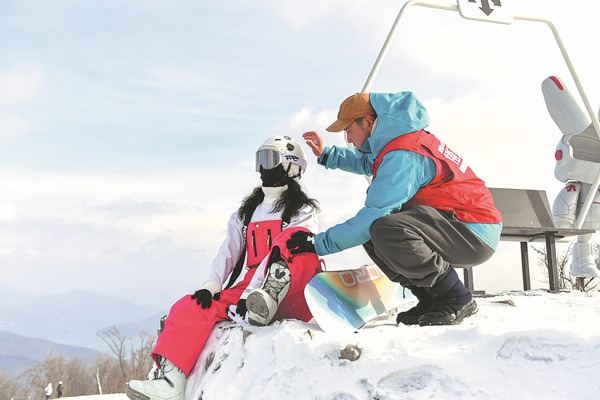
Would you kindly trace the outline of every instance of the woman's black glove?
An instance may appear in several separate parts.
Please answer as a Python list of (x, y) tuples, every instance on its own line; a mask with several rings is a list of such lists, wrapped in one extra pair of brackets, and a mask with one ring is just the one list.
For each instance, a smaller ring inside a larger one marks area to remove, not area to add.
[(242, 317), (244, 317), (248, 311), (246, 305), (246, 299), (240, 299), (237, 304), (237, 306), (236, 313)]
[(292, 234), (289, 239), (286, 243), (288, 249), (290, 250), (291, 254), (296, 254), (308, 252), (312, 253), (316, 253), (314, 245), (314, 240), (315, 234), (305, 231), (299, 231)]
[(214, 297), (209, 290), (205, 289), (200, 289), (195, 292), (190, 298), (195, 299), (197, 304), (202, 306), (203, 309), (209, 308), (212, 304), (212, 300), (219, 300), (220, 296), (220, 292), (214, 293)]
[(248, 311), (246, 305), (246, 299), (240, 299), (236, 305), (230, 305), (227, 310), (227, 314), (230, 319), (235, 322), (239, 324), (248, 324), (247, 315)]

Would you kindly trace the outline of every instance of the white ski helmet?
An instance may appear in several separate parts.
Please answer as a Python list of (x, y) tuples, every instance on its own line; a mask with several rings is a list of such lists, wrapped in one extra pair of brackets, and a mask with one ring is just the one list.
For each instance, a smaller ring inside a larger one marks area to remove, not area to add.
[(280, 163), (289, 177), (296, 180), (300, 179), (306, 168), (307, 163), (305, 154), (300, 144), (295, 140), (288, 136), (282, 135), (277, 135), (266, 140), (258, 149), (256, 153), (256, 171), (260, 172), (261, 167), (265, 169), (271, 169), (277, 167)]

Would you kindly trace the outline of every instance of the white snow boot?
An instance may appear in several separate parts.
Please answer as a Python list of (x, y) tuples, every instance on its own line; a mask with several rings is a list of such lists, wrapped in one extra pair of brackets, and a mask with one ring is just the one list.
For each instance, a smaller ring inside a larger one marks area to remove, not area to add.
[(578, 241), (573, 246), (572, 262), (570, 268), (570, 275), (573, 277), (600, 277), (600, 271), (597, 267), (595, 261), (591, 241), (581, 242)]
[(154, 379), (142, 381), (140, 380), (132, 380), (127, 383), (126, 388), (126, 395), (133, 400), (184, 400), (185, 394), (185, 387), (186, 379), (185, 375), (180, 369), (167, 359), (161, 357), (159, 366), (154, 373)]
[(284, 260), (280, 259), (270, 265), (263, 287), (255, 290), (249, 294), (246, 303), (247, 308), (249, 312), (248, 316), (248, 320), (252, 325), (265, 326), (269, 324), (275, 315), (280, 304), (289, 291), (291, 280), (291, 274), (289, 269)]

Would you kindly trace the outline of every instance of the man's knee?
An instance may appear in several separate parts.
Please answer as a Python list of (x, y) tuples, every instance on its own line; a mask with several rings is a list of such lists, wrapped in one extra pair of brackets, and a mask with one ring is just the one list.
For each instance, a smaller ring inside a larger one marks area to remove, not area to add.
[(388, 231), (389, 225), (387, 222), (386, 217), (381, 217), (373, 222), (370, 228), (370, 234), (372, 242), (375, 243), (379, 242), (383, 236), (385, 231)]
[(410, 226), (403, 219), (399, 213), (395, 213), (379, 218), (372, 223), (370, 230), (371, 239), (375, 245), (393, 237), (396, 241), (410, 234)]

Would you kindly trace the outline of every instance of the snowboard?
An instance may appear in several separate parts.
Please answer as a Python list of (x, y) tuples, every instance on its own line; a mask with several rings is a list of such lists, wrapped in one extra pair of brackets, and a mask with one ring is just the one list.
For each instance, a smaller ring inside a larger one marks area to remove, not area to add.
[(370, 321), (386, 312), (406, 304), (417, 301), (410, 290), (404, 290), (400, 284), (390, 281), (382, 271), (375, 265), (366, 265), (355, 269), (335, 271), (327, 271), (316, 274), (308, 283), (304, 291), (306, 301), (315, 321), (324, 332), (354, 332), (362, 328)]

